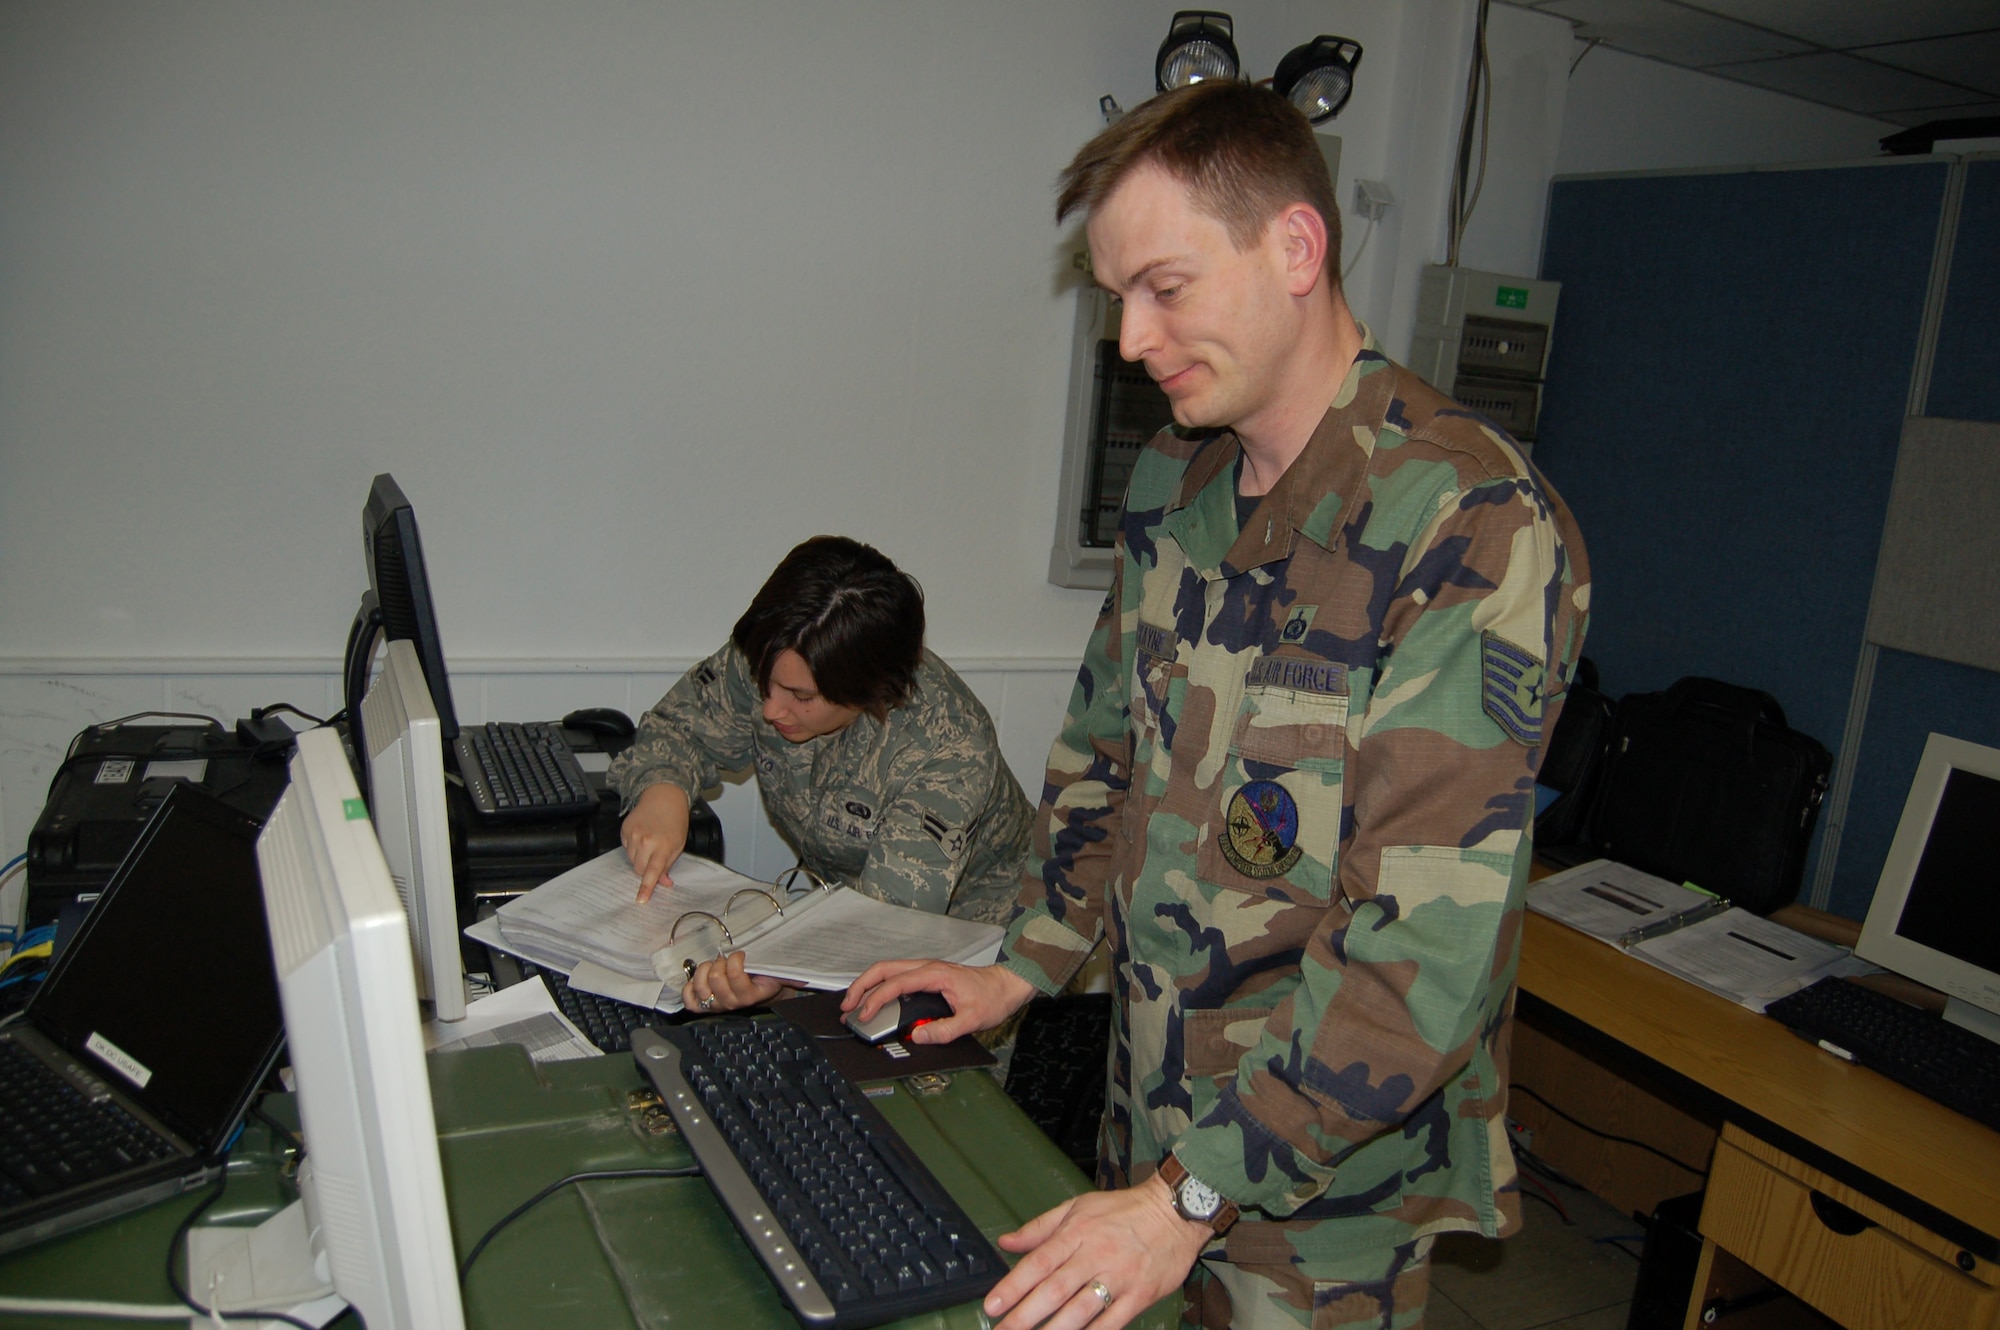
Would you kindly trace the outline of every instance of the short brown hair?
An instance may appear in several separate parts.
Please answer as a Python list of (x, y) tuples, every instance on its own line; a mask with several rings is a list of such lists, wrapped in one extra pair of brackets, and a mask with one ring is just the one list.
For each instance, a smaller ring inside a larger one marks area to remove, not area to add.
[(1286, 99), (1263, 87), (1230, 80), (1207, 80), (1152, 97), (1102, 131), (1078, 152), (1058, 178), (1057, 220), (1100, 207), (1134, 168), (1153, 162), (1186, 187), (1195, 206), (1224, 225), (1239, 252), (1254, 245), (1281, 208), (1302, 201), (1320, 213), (1328, 234), (1327, 272), (1337, 290), (1340, 276), (1341, 224), (1334, 186), (1309, 120)]
[(915, 581), (875, 548), (846, 537), (821, 535), (794, 547), (767, 579), (733, 629), (732, 640), (748, 659), (761, 694), (769, 694), (772, 663), (786, 650), (796, 651), (807, 666), (822, 697), (838, 705), (856, 707), (880, 719), (907, 699), (922, 658), (925, 621), (922, 591)]

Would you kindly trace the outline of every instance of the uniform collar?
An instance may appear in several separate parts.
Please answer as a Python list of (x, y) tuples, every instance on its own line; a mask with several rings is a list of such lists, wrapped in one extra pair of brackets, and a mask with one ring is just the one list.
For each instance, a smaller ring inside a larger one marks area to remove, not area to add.
[(1295, 532), (1323, 548), (1331, 548), (1346, 511), (1365, 483), (1380, 425), (1391, 412), (1394, 375), (1382, 372), (1392, 367), (1366, 324), (1358, 324), (1363, 342), (1330, 406), (1305, 447), (1261, 501), (1244, 529), (1237, 531), (1234, 514), (1234, 464), (1241, 452), (1241, 441), (1231, 429), (1216, 430), (1190, 462), (1168, 511), (1168, 524), (1195, 567), (1206, 575), (1227, 576), (1289, 557)]

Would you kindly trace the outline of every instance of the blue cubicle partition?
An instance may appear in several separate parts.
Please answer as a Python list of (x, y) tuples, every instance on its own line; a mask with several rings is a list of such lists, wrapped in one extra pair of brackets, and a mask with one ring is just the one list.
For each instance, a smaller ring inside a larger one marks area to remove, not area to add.
[[(1933, 731), (2000, 748), (2000, 673), (1885, 648), (1877, 661), (1857, 760), (1856, 777), (1831, 881), (1829, 908), (1857, 917), (1865, 912), (1899, 818), (1905, 793), (1916, 771), (1927, 734)], [(2000, 423), (2000, 255), (2000, 158), (1968, 161), (1923, 415)], [(2000, 605), (1967, 605), (1964, 612), (2000, 618)]]
[[(1562, 178), (1553, 183), (1541, 276), (1563, 282), (1536, 458), (1575, 511), (1593, 561), (1593, 619), (1587, 647), (1612, 695), (1663, 688), (1682, 675), (1702, 674), (1765, 690), (1781, 700), (1793, 724), (1838, 752), (1848, 716), (1899, 437), (1909, 402), (1952, 162), (1926, 158), (1836, 167)], [(1841, 851), (1834, 910), (1864, 913), (1881, 854), (1867, 847)], [(1858, 814), (1891, 804), (1890, 827), (1909, 778), (1864, 752), (1852, 806)], [(1899, 712), (1896, 699), (1881, 700), (1901, 664), (1889, 662), (1869, 714)], [(1954, 678), (1943, 684), (1978, 714), (1980, 691)], [(1994, 353), (1976, 334), (1964, 337), (1967, 358)]]
[(2000, 332), (1996, 332), (1996, 316), (2000, 316), (2000, 157), (1968, 161), (1937, 342), (1937, 348), (1924, 414), (1957, 419), (2000, 421)]

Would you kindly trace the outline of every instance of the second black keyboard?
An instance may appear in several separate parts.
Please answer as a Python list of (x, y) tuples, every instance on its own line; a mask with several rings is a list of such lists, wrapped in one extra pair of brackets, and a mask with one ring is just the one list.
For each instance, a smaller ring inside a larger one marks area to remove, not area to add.
[(597, 807), (597, 799), (559, 725), (547, 722), (489, 722), (483, 725), (463, 727), (453, 744), (460, 774), (472, 803), (481, 813), (496, 817), (551, 817), (585, 813)]
[(725, 1209), (800, 1320), (809, 1326), (851, 1330), (983, 1298), (1007, 1269), (999, 1256), (874, 1105), (838, 1072), (808, 1034), (780, 1016), (720, 1017), (631, 1034), (635, 1061), (657, 1090)]
[[(632, 1030), (658, 1026), (668, 1020), (668, 1013), (596, 994), (572, 987), (565, 976), (558, 972), (544, 969), (539, 974), (562, 1013), (597, 1047), (605, 1053), (622, 1053), (630, 1050)], [(523, 963), (524, 972), (539, 968)]]
[(1835, 1046), (1862, 1064), (1995, 1130), (2000, 1130), (2000, 1045), (1934, 1014), (1840, 978), (1826, 978), (1769, 1005), (1767, 1012), (1806, 1039)]

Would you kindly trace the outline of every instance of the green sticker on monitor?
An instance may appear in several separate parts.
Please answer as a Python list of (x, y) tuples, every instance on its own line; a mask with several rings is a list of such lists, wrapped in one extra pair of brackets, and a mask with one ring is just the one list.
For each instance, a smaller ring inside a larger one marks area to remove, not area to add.
[(1502, 286), (1497, 288), (1495, 302), (1497, 307), (1520, 309), (1525, 309), (1528, 303), (1529, 293), (1528, 289)]
[(368, 815), (364, 800), (358, 797), (344, 800), (343, 809), (346, 820), (365, 820)]

